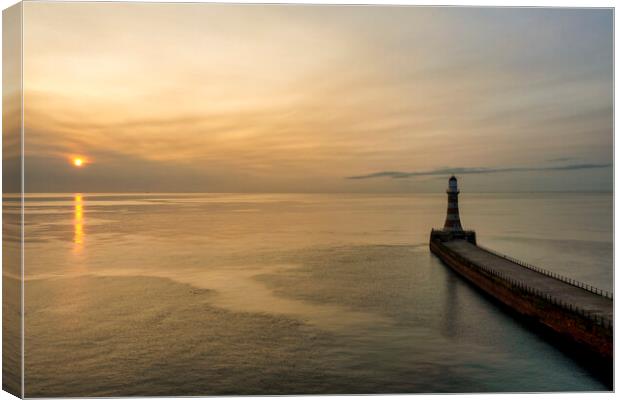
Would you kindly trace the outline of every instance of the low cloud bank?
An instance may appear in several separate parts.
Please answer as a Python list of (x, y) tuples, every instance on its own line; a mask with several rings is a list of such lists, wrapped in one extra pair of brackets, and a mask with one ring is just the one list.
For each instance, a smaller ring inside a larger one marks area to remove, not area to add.
[(495, 168), (478, 167), (468, 168), (463, 167), (447, 168), (443, 168), (425, 171), (404, 172), (398, 171), (382, 171), (364, 175), (352, 176), (346, 177), (346, 179), (358, 180), (363, 179), (384, 178), (401, 179), (422, 176), (445, 175), (483, 174), (507, 172), (551, 171), (563, 171), (588, 169), (607, 168), (611, 167), (613, 163), (597, 164), (585, 164), (572, 164), (560, 166), (532, 167), (517, 167)]

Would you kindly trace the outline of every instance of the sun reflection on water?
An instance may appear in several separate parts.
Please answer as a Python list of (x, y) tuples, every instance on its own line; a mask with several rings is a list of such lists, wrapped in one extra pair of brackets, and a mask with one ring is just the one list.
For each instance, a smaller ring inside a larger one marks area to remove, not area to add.
[(73, 238), (74, 246), (74, 251), (79, 252), (83, 246), (84, 238), (84, 233), (83, 226), (84, 222), (83, 209), (83, 199), (81, 194), (76, 194), (74, 197), (74, 240)]

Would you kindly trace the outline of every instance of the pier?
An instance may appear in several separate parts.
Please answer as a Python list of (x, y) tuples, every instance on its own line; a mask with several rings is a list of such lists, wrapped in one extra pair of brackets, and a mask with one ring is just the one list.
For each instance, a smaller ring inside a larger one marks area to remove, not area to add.
[(510, 310), (550, 333), (573, 350), (607, 372), (611, 371), (613, 359), (613, 294), (591, 286), (495, 252), (478, 245), (475, 232), (462, 230), (458, 209), (458, 191), (456, 178), (452, 177), (449, 182), (448, 195), (448, 215), (443, 229), (432, 229), (430, 237), (430, 250), (445, 264), (476, 287), (504, 305)]

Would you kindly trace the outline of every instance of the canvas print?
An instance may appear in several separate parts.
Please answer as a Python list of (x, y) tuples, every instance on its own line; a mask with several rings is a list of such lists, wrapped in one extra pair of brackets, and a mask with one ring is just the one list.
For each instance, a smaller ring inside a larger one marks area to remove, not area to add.
[(19, 397), (77, 397), (540, 392), (596, 392), (613, 390), (613, 9), (598, 8), (531, 8), (29, 1), (3, 11), (3, 389)]

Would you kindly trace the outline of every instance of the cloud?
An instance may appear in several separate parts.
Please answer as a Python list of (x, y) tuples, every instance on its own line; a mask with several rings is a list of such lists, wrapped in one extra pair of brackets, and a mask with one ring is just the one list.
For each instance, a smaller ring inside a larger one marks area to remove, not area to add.
[(387, 177), (397, 179), (408, 178), (422, 176), (447, 175), (452, 174), (458, 175), (473, 174), (483, 174), (509, 172), (551, 171), (583, 170), (588, 169), (607, 168), (612, 166), (611, 162), (602, 164), (572, 164), (560, 166), (544, 167), (518, 167), (496, 168), (475, 167), (471, 168), (460, 167), (450, 168), (443, 168), (425, 171), (406, 172), (396, 171), (383, 171), (365, 175), (351, 176), (345, 178), (356, 180), (363, 179), (382, 178)]
[(575, 158), (571, 157), (562, 157), (558, 158), (548, 159), (545, 161), (554, 163), (557, 162), (565, 162), (575, 160)]
[[(279, 6), (255, 7), (210, 4), (164, 5), (37, 3), (25, 5), (24, 48), (26, 84), (24, 109), (27, 182), (29, 191), (245, 191), (383, 192), (434, 190), (435, 179), (395, 179), (347, 180), (342, 178), (371, 171), (376, 178), (407, 178), (432, 170), (436, 179), (451, 173), (490, 173), (490, 169), (448, 169), (440, 160), (453, 160), (463, 166), (531, 166), (613, 162), (613, 12), (609, 10), (476, 9), (405, 7), (347, 7)], [(498, 190), (505, 185), (522, 190), (548, 189), (547, 174), (494, 175), (510, 182), (480, 182), (480, 190)], [(571, 174), (555, 184), (571, 189), (588, 186), (594, 177), (613, 187), (611, 168)], [(78, 154), (92, 160), (88, 169), (71, 170), (66, 158)], [(548, 158), (568, 156), (576, 158), (546, 164)], [(402, 165), (422, 173), (398, 172)]]

